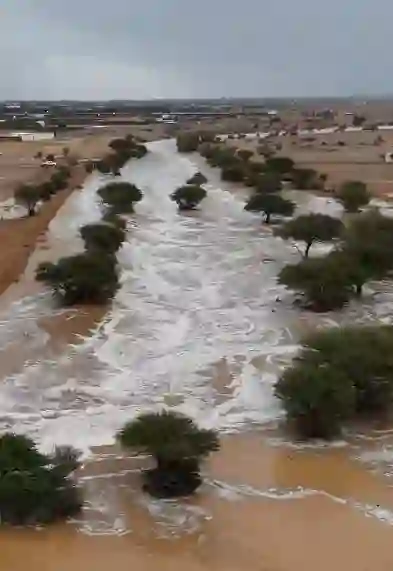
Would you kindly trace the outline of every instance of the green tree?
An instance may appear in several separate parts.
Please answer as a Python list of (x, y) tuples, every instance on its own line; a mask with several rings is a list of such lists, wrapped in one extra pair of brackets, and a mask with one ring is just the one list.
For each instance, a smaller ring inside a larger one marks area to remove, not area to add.
[(291, 216), (295, 209), (295, 204), (291, 201), (284, 198), (278, 194), (270, 193), (264, 194), (259, 193), (252, 195), (245, 207), (245, 211), (256, 212), (263, 212), (265, 216), (265, 222), (269, 225), (272, 215), (287, 216)]
[(339, 219), (326, 215), (318, 213), (311, 213), (299, 216), (289, 221), (281, 227), (276, 230), (275, 234), (286, 240), (291, 239), (295, 241), (300, 241), (305, 242), (304, 258), (308, 257), (310, 249), (315, 242), (331, 242), (341, 236), (343, 232), (343, 224)]
[(303, 341), (303, 349), (295, 359), (291, 367), (284, 371), (275, 388), (276, 395), (282, 400), (288, 419), (302, 436), (307, 438), (314, 437), (329, 438), (338, 434), (346, 422), (362, 418), (378, 419), (391, 413), (393, 401), (393, 355), (391, 349), (393, 341), (393, 326), (373, 326), (356, 326), (327, 329), (312, 334)]
[(152, 495), (167, 498), (188, 495), (192, 494), (201, 484), (200, 467), (201, 461), (211, 453), (219, 449), (219, 440), (215, 431), (201, 429), (188, 417), (172, 412), (163, 411), (158, 413), (145, 413), (125, 425), (118, 435), (121, 445), (135, 453), (148, 454), (153, 457), (156, 463), (156, 467), (144, 473), (144, 489)]
[(297, 434), (303, 438), (324, 438), (328, 439), (339, 435), (344, 422), (351, 418), (355, 409), (355, 387), (348, 380), (344, 372), (330, 366), (326, 367), (313, 357), (311, 352), (304, 351), (295, 361), (293, 365), (283, 372), (275, 387), (275, 394), (282, 402), (289, 422)]
[(197, 185), (199, 186), (204, 184), (207, 183), (207, 179), (205, 175), (198, 171), (187, 180), (187, 184), (192, 185)]
[(41, 201), (47, 201), (56, 193), (57, 189), (55, 184), (51, 181), (47, 181), (42, 183), (38, 186), (38, 189)]
[(333, 369), (344, 374), (348, 378), (348, 382), (356, 388), (356, 415), (370, 417), (384, 415), (390, 411), (393, 401), (393, 353), (391, 349), (393, 341), (393, 326), (381, 325), (356, 326), (345, 327), (322, 330), (307, 337), (304, 342), (307, 359), (317, 361), (321, 367)]
[(277, 172), (283, 175), (291, 172), (294, 167), (294, 161), (287, 157), (273, 157), (266, 159), (265, 165), (266, 170)]
[(141, 191), (136, 185), (125, 182), (114, 182), (106, 185), (98, 190), (98, 194), (105, 205), (114, 213), (120, 214), (125, 213), (134, 213), (134, 204), (142, 200), (143, 195)]
[(109, 255), (84, 253), (60, 259), (57, 263), (46, 262), (39, 264), (36, 273), (36, 279), (43, 282), (52, 288), (53, 293), (63, 305), (68, 306), (79, 304), (104, 304), (114, 297), (119, 285), (116, 257)]
[(246, 149), (239, 149), (238, 151), (237, 149), (236, 156), (239, 157), (242, 161), (246, 162), (250, 160), (250, 159), (254, 154), (254, 152), (250, 150)]
[(82, 503), (79, 491), (68, 477), (78, 466), (78, 453), (70, 448), (56, 449), (54, 455), (44, 455), (38, 452), (33, 442), (27, 437), (10, 433), (5, 433), (0, 438), (0, 503), (1, 523), (15, 525), (28, 525), (45, 524), (75, 516), (81, 509)]
[(222, 181), (234, 182), (243, 182), (245, 175), (245, 170), (243, 165), (238, 163), (234, 163), (234, 164), (222, 167), (221, 176)]
[(345, 210), (350, 213), (354, 213), (358, 212), (360, 208), (366, 206), (369, 202), (371, 197), (367, 189), (367, 185), (360, 181), (346, 181), (340, 188), (337, 193), (336, 197), (342, 204)]
[(314, 169), (302, 168), (294, 168), (291, 173), (291, 177), (292, 183), (293, 188), (297, 190), (316, 190), (323, 189), (324, 185), (326, 179), (322, 178), (326, 175), (319, 175)]
[(201, 187), (197, 185), (185, 185), (176, 189), (170, 196), (171, 200), (177, 203), (179, 210), (192, 210), (196, 208), (199, 204), (207, 195), (206, 190)]
[(85, 225), (80, 228), (80, 234), (85, 244), (86, 250), (90, 252), (98, 252), (115, 253), (121, 246), (125, 238), (125, 231), (121, 227), (105, 223), (95, 223), (91, 224)]
[(200, 137), (198, 133), (192, 132), (187, 132), (183, 133), (179, 133), (176, 139), (177, 148), (178, 152), (183, 153), (188, 153), (192, 152), (197, 151), (200, 141)]
[(21, 205), (27, 209), (29, 216), (34, 216), (36, 213), (36, 207), (41, 198), (40, 187), (29, 184), (21, 184), (15, 191), (14, 195), (14, 199), (16, 203)]
[(280, 191), (282, 188), (282, 181), (280, 173), (268, 172), (258, 175), (255, 181), (255, 189), (256, 193), (271, 193)]
[(353, 274), (356, 279), (354, 283), (360, 295), (362, 287), (366, 281), (373, 279), (377, 280), (386, 277), (393, 270), (393, 219), (387, 216), (383, 216), (378, 210), (373, 210), (361, 214), (352, 220), (345, 230), (339, 255), (348, 268), (350, 267)]
[(279, 275), (278, 280), (280, 284), (299, 293), (303, 296), (306, 306), (315, 311), (322, 312), (329, 311), (343, 307), (353, 294), (353, 287), (347, 269), (342, 264), (340, 260), (328, 256), (319, 258), (305, 258), (297, 264), (291, 264), (284, 266)]

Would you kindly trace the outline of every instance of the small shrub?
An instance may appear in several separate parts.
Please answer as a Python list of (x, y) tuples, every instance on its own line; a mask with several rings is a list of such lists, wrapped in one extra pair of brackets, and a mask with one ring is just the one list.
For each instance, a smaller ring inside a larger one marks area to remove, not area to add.
[(85, 253), (63, 258), (56, 263), (43, 262), (39, 265), (36, 272), (36, 279), (43, 282), (52, 288), (55, 297), (59, 299), (63, 305), (70, 306), (78, 304), (103, 304), (112, 299), (119, 286), (116, 258), (108, 255)]
[(265, 217), (265, 222), (269, 225), (272, 215), (285, 216), (291, 216), (295, 209), (295, 204), (291, 201), (284, 198), (278, 194), (272, 193), (258, 193), (251, 196), (251, 197), (245, 206), (245, 211), (256, 212), (263, 212)]
[(23, 206), (27, 209), (29, 216), (34, 216), (36, 213), (36, 207), (38, 203), (41, 199), (41, 192), (39, 187), (34, 185), (26, 184), (22, 184), (15, 190), (14, 197), (15, 202)]
[(369, 202), (371, 198), (366, 186), (363, 182), (359, 181), (346, 181), (340, 188), (337, 194), (337, 198), (342, 204), (344, 208), (347, 212), (354, 213), (358, 212), (361, 207), (366, 206)]
[(207, 179), (202, 173), (198, 171), (191, 177), (187, 180), (187, 184), (192, 185), (196, 185), (200, 186), (206, 183), (207, 183)]
[(179, 210), (192, 210), (196, 208), (201, 201), (205, 198), (207, 194), (206, 190), (201, 187), (197, 185), (184, 185), (175, 190), (170, 196), (171, 200), (177, 203)]
[(112, 212), (117, 214), (128, 213), (134, 213), (134, 204), (142, 200), (143, 195), (140, 189), (134, 184), (123, 182), (119, 182), (117, 183), (110, 183), (99, 189), (98, 194), (104, 203)]
[(45, 524), (66, 519), (79, 513), (82, 507), (82, 503), (79, 491), (68, 477), (78, 467), (78, 453), (70, 448), (56, 449), (53, 455), (44, 455), (38, 452), (33, 442), (27, 437), (10, 433), (4, 433), (0, 438), (0, 503), (1, 523), (13, 525), (30, 525)]
[(152, 455), (156, 463), (156, 467), (144, 472), (144, 489), (152, 495), (167, 498), (190, 495), (199, 487), (202, 481), (200, 474), (200, 462), (211, 453), (219, 449), (219, 441), (216, 432), (212, 430), (199, 429), (190, 418), (176, 413), (163, 411), (159, 413), (146, 413), (126, 424), (118, 434), (118, 439), (123, 447), (129, 449), (134, 453), (147, 454)]
[(102, 223), (98, 223), (94, 224), (83, 225), (80, 229), (80, 234), (85, 244), (85, 247), (88, 252), (96, 252), (115, 253), (121, 246), (125, 238), (125, 233), (123, 229), (117, 225)]

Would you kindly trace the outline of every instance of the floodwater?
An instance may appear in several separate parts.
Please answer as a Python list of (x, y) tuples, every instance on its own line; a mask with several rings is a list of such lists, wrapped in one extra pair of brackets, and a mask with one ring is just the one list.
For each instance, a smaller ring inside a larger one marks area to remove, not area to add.
[[(122, 271), (122, 286), (109, 312), (94, 327), (92, 334), (72, 343), (59, 346), (50, 342), (75, 315), (53, 309), (50, 296), (32, 284), (34, 262), (80, 249), (78, 226), (100, 216), (94, 192), (101, 180), (91, 176), (81, 193), (74, 193), (53, 222), (45, 244), (38, 249), (17, 289), (7, 294), (12, 303), (0, 311), (0, 373), (0, 429), (28, 433), (47, 451), (57, 444), (70, 444), (83, 451), (85, 460), (77, 475), (85, 490), (86, 506), (79, 520), (45, 530), (1, 530), (0, 535), (0, 571), (62, 571), (71, 568), (86, 571), (138, 569), (240, 571), (330, 571), (334, 567), (348, 571), (393, 570), (393, 447), (392, 432), (379, 426), (372, 433), (350, 434), (328, 446), (316, 443), (310, 446), (292, 442), (279, 425), (283, 414), (271, 388), (280, 370), (291, 360), (301, 335), (313, 328), (357, 321), (390, 321), (393, 293), (385, 284), (368, 292), (363, 304), (351, 306), (339, 315), (313, 315), (294, 309), (290, 295), (275, 283), (280, 266), (299, 257), (298, 249), (272, 236), (270, 228), (262, 227), (258, 217), (243, 211), (244, 193), (232, 186), (223, 187), (215, 171), (208, 168), (200, 157), (176, 155), (173, 140), (148, 144), (151, 151), (143, 160), (132, 162), (123, 169), (123, 179), (135, 182), (145, 193), (128, 228), (128, 239), (118, 256)], [(201, 426), (217, 428), (222, 436), (222, 449), (204, 466), (205, 484), (193, 499), (175, 502), (151, 500), (140, 492), (139, 471), (146, 459), (125, 457), (114, 443), (114, 433), (139, 412), (167, 407), (191, 415)], [(180, 216), (167, 195), (200, 168), (208, 177), (208, 195), (199, 212)], [(300, 208), (340, 213), (334, 200), (297, 193)], [(19, 300), (17, 292), (29, 295)]]

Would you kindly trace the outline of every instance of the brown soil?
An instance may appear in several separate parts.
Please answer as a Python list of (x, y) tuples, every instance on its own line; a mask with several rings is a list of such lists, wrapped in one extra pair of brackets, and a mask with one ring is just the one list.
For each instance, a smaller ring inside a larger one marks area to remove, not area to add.
[(77, 186), (81, 185), (86, 177), (86, 173), (83, 167), (75, 167), (73, 175), (71, 178), (69, 187), (56, 195), (48, 202), (43, 205), (35, 216), (18, 219), (4, 220), (0, 221), (0, 242), (2, 246), (0, 253), (0, 294), (4, 292), (12, 283), (16, 282), (24, 270), (31, 254), (34, 251), (36, 243), (39, 238), (47, 229), (50, 222), (64, 202)]

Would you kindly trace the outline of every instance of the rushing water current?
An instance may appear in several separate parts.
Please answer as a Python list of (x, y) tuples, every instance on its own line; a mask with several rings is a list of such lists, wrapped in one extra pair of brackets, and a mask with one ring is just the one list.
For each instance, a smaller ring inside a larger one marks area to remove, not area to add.
[[(305, 559), (298, 549), (296, 526), (300, 520), (318, 545), (314, 520), (323, 512), (334, 536), (335, 525), (342, 526), (337, 542), (351, 533), (374, 539), (374, 528), (364, 526), (365, 516), (383, 523), (393, 523), (393, 497), (362, 468), (351, 464), (346, 448), (373, 468), (382, 466), (390, 476), (393, 472), (393, 450), (389, 433), (372, 436), (370, 447), (346, 442), (338, 443), (326, 453), (282, 442), (271, 432), (268, 447), (255, 434), (255, 428), (272, 425), (283, 413), (273, 395), (273, 382), (297, 349), (300, 336), (314, 327), (361, 321), (391, 321), (392, 290), (385, 284), (368, 291), (362, 304), (354, 304), (339, 315), (318, 316), (295, 310), (290, 294), (277, 285), (276, 275), (283, 264), (300, 259), (297, 248), (274, 237), (270, 229), (261, 225), (260, 217), (245, 212), (243, 190), (223, 186), (215, 170), (208, 168), (201, 157), (177, 155), (173, 141), (167, 140), (149, 144), (149, 155), (138, 161), (131, 161), (122, 171), (122, 179), (137, 184), (145, 195), (128, 224), (128, 238), (118, 255), (122, 285), (108, 314), (91, 335), (59, 354), (47, 350), (47, 335), (39, 326), (39, 318), (56, 315), (49, 294), (41, 293), (14, 303), (0, 318), (0, 358), (5, 363), (10, 353), (21, 351), (25, 365), (0, 382), (0, 428), (28, 433), (46, 450), (57, 444), (70, 444), (87, 453), (94, 451), (93, 461), (88, 459), (79, 476), (84, 486), (87, 505), (83, 519), (75, 525), (86, 534), (124, 534), (142, 529), (137, 544), (147, 542), (151, 521), (158, 522), (163, 537), (204, 529), (197, 542), (215, 540), (224, 547), (233, 533), (236, 540), (232, 556), (206, 554), (206, 561), (218, 564), (213, 568), (231, 570), (230, 557), (249, 558), (249, 569), (265, 569), (258, 563), (260, 550), (256, 532), (270, 534), (273, 541), (282, 536), (288, 551), (272, 547), (274, 565), (266, 569), (301, 570), (305, 562), (319, 561), (318, 548)], [(206, 492), (195, 504), (152, 502), (141, 496), (133, 478), (139, 465), (133, 458), (125, 461), (111, 445), (120, 426), (140, 412), (165, 406), (187, 413), (204, 426), (217, 428), (224, 435), (222, 452), (213, 461)], [(47, 242), (61, 256), (79, 249), (78, 226), (100, 218), (96, 189), (103, 181), (93, 175), (80, 193), (75, 193), (52, 222)], [(198, 212), (180, 215), (168, 195), (185, 181), (198, 169), (208, 175), (207, 196)], [(316, 210), (341, 215), (340, 207), (328, 198), (301, 193), (296, 195), (299, 211)], [(177, 567), (171, 558), (168, 569), (199, 569), (200, 552), (189, 555), (189, 544), (178, 544)], [(74, 549), (78, 561), (86, 555), (84, 545)], [(285, 552), (296, 558), (288, 565), (279, 558)], [(157, 555), (157, 545), (148, 544), (148, 553)], [(386, 541), (375, 527), (375, 541)], [(213, 516), (215, 523), (210, 533), (206, 527)], [(287, 528), (278, 526), (279, 519), (287, 521)], [(130, 517), (126, 516), (129, 504), (134, 506)], [(101, 569), (97, 556), (96, 566), (81, 569)], [(363, 553), (375, 552), (365, 544)], [(47, 569), (64, 569), (55, 564)], [(144, 557), (135, 564), (146, 564)], [(127, 546), (123, 562), (128, 561)]]

